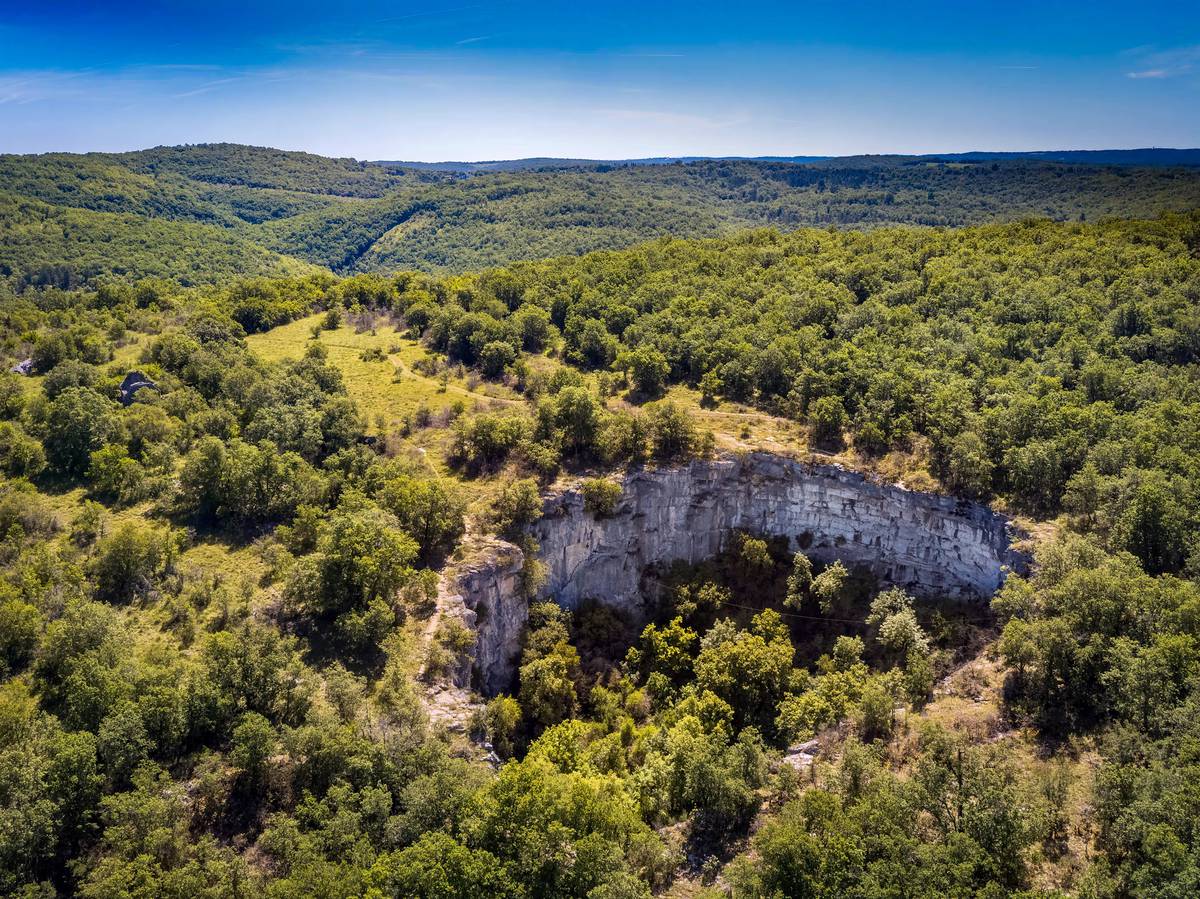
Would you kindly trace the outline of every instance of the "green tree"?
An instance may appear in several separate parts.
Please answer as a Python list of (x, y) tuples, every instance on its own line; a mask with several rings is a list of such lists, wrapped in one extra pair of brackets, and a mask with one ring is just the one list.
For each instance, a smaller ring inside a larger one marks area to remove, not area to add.
[(469, 849), (447, 834), (434, 832), (424, 835), (412, 845), (378, 860), (368, 874), (370, 880), (386, 891), (387, 895), (411, 897), (417, 899), (501, 899), (520, 895), (500, 861), (489, 852)]
[(946, 483), (951, 490), (968, 496), (983, 497), (990, 493), (994, 467), (984, 440), (975, 431), (963, 431), (952, 440), (948, 453)]
[(822, 612), (829, 614), (837, 610), (839, 602), (842, 600), (849, 572), (840, 560), (836, 560), (815, 577), (812, 582), (812, 590), (819, 600)]
[(605, 478), (590, 478), (584, 480), (580, 487), (585, 509), (597, 518), (603, 518), (612, 514), (621, 498), (623, 490), (620, 484)]
[(380, 506), (395, 515), (400, 528), (416, 540), (420, 548), (420, 560), (428, 564), (434, 562), (452, 548), (464, 531), (465, 500), (456, 486), (449, 480), (442, 478), (418, 478), (402, 476), (386, 482), (377, 496)]
[(46, 457), (42, 444), (37, 440), (29, 436), (18, 424), (11, 422), (0, 422), (0, 472), (12, 477), (34, 479), (46, 468)]
[(115, 404), (90, 388), (71, 387), (64, 390), (51, 404), (47, 415), (46, 434), (47, 457), (50, 463), (57, 471), (70, 475), (81, 475), (88, 467), (92, 453), (108, 443), (118, 441), (122, 431)]
[(734, 710), (737, 728), (752, 724), (764, 730), (770, 730), (775, 726), (776, 708), (787, 692), (795, 649), (777, 612), (766, 610), (754, 617), (751, 629), (745, 631), (712, 629), (702, 638), (700, 651), (695, 660), (696, 685), (699, 689), (710, 691), (728, 703)]
[(529, 479), (517, 479), (504, 484), (493, 503), (490, 517), (497, 534), (511, 536), (535, 521), (541, 516), (543, 505), (541, 494), (536, 481)]
[(841, 398), (833, 396), (825, 396), (816, 400), (809, 409), (809, 417), (813, 430), (814, 440), (820, 444), (835, 446), (842, 442), (846, 419), (846, 413)]
[(285, 591), (286, 599), (295, 610), (318, 621), (331, 621), (342, 644), (351, 651), (373, 650), (395, 622), (394, 608), (400, 588), (415, 574), (412, 567), (418, 553), (418, 545), (398, 528), (394, 516), (356, 496), (347, 496), (322, 525), (315, 552), (302, 560), (290, 578)]
[(519, 668), (519, 694), (520, 706), (529, 721), (542, 728), (553, 725), (573, 715), (576, 709), (577, 699), (575, 683), (580, 674), (578, 652), (566, 642), (561, 642), (543, 655), (537, 656), (526, 662)]
[(1155, 574), (1179, 570), (1185, 559), (1185, 514), (1178, 502), (1162, 484), (1151, 481), (1137, 488), (1118, 525), (1125, 547), (1140, 559), (1147, 571)]
[(641, 345), (622, 354), (617, 361), (617, 366), (628, 374), (635, 392), (646, 397), (655, 397), (663, 390), (670, 372), (670, 365), (665, 355), (653, 346)]
[(801, 608), (806, 600), (813, 585), (813, 568), (811, 560), (801, 552), (797, 552), (793, 558), (793, 566), (788, 578), (786, 595), (784, 602), (785, 606), (795, 609)]
[(516, 732), (522, 718), (522, 710), (516, 699), (505, 695), (498, 695), (488, 702), (484, 714), (486, 735), (500, 759), (512, 758), (516, 748), (515, 741)]
[(520, 337), (523, 349), (529, 352), (540, 352), (546, 347), (554, 332), (549, 313), (542, 307), (525, 304), (513, 314), (512, 319)]
[(516, 360), (518, 354), (511, 344), (505, 341), (491, 341), (483, 346), (479, 354), (480, 369), (485, 377), (493, 379), (499, 379)]
[(649, 419), (649, 429), (652, 455), (657, 459), (664, 461), (682, 461), (705, 452), (711, 439), (711, 434), (706, 438), (699, 434), (689, 414), (683, 409), (670, 401), (663, 401), (650, 406)]
[(268, 720), (256, 712), (246, 712), (233, 730), (229, 761), (239, 770), (239, 785), (245, 794), (252, 797), (256, 796), (265, 781), (269, 768), (269, 760), (276, 744), (276, 733)]
[(156, 581), (172, 569), (179, 551), (179, 537), (168, 529), (156, 528), (132, 521), (127, 521), (115, 528), (111, 534), (100, 541), (90, 567), (90, 573), (96, 586), (97, 597), (109, 602), (128, 602), (145, 595), (153, 589)]

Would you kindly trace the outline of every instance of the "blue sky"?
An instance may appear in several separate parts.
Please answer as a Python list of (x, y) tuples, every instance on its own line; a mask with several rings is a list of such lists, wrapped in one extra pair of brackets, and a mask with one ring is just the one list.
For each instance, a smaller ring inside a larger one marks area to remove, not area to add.
[(926, 2), (595, 2), (380, 2), (180, 0), (153, 2), (0, 1), (0, 152), (123, 150), (163, 144), (233, 141), (371, 159), (489, 159), (541, 155), (610, 158), (662, 155), (784, 155), (1200, 145), (1200, 2)]

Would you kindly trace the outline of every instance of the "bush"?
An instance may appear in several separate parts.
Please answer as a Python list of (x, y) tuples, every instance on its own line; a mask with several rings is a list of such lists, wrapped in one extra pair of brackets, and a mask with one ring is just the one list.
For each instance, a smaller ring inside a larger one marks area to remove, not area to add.
[(652, 456), (661, 461), (683, 461), (710, 453), (715, 443), (710, 431), (702, 435), (698, 432), (690, 415), (672, 402), (666, 401), (654, 405), (649, 412), (649, 427)]
[(12, 477), (31, 479), (36, 477), (46, 468), (46, 456), (41, 443), (24, 432), (17, 424), (10, 422), (0, 422), (0, 472)]
[(47, 431), (45, 443), (50, 464), (61, 473), (80, 476), (89, 465), (91, 453), (110, 442), (116, 442), (122, 430), (116, 404), (89, 388), (71, 387), (66, 389), (50, 404), (47, 420)]
[(622, 495), (622, 488), (620, 484), (604, 478), (589, 478), (582, 483), (581, 488), (585, 509), (595, 517), (600, 518), (606, 517), (612, 514)]
[(97, 598), (110, 602), (127, 602), (149, 593), (156, 581), (172, 569), (179, 550), (179, 537), (168, 529), (155, 528), (136, 522), (125, 522), (100, 542), (90, 567), (90, 572), (95, 584)]
[(501, 489), (494, 502), (490, 518), (495, 531), (502, 536), (513, 536), (523, 528), (533, 523), (541, 516), (543, 505), (538, 485), (533, 479), (520, 479), (506, 483)]
[(841, 398), (832, 396), (825, 396), (817, 400), (810, 410), (809, 419), (813, 429), (813, 437), (817, 443), (829, 446), (840, 446), (846, 421), (846, 413)]
[(483, 346), (479, 355), (480, 368), (484, 376), (491, 379), (498, 379), (515, 362), (517, 355), (511, 344), (503, 341), (492, 341)]

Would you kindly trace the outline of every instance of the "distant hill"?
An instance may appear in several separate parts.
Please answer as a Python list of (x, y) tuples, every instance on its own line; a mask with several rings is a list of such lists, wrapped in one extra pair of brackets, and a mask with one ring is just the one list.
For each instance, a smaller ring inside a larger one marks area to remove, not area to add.
[(993, 161), (1019, 159), (1040, 160), (1072, 164), (1131, 166), (1200, 166), (1200, 148), (1186, 149), (1162, 148), (1145, 148), (1122, 150), (1069, 150), (1014, 153), (994, 152), (974, 152), (954, 154), (935, 154), (933, 158), (960, 161)]
[(0, 193), (0, 276), (16, 276), (18, 283), (45, 284), (67, 288), (88, 282), (101, 275), (171, 278), (185, 285), (212, 283), (238, 275), (267, 276), (298, 274), (318, 270), (313, 264), (275, 252), (243, 236), (238, 231), (197, 222), (167, 220), (139, 215), (65, 207)]
[(686, 156), (682, 157), (656, 157), (621, 159), (598, 159), (535, 157), (511, 160), (422, 162), (412, 161), (377, 161), (372, 164), (384, 167), (405, 168), (423, 170), (467, 173), (564, 169), (569, 168), (601, 168), (623, 166), (667, 165), (706, 161), (751, 161), (808, 163), (825, 160), (831, 157), (817, 156), (762, 157), (720, 157)]
[(414, 270), (453, 273), (516, 261), (620, 248), (654, 237), (711, 237), (760, 226), (788, 230), (803, 226), (868, 228), (889, 224), (949, 227), (1034, 217), (1076, 221), (1110, 217), (1147, 217), (1200, 207), (1200, 150), (1067, 151), (1049, 154), (966, 154), (829, 158), (581, 160), (543, 158), (477, 163), (373, 163), (234, 144), (206, 144), (109, 154), (0, 155), (0, 274), (18, 283), (77, 283), (110, 273), (134, 277), (148, 273), (193, 282), (314, 265), (338, 272)]
[(1125, 166), (1200, 166), (1200, 149), (1144, 148), (1134, 149), (1036, 151), (981, 151), (911, 155), (845, 156), (841, 157), (821, 156), (695, 156), (616, 159), (596, 159), (537, 157), (510, 160), (425, 162), (409, 161), (376, 161), (371, 164), (383, 167), (466, 173), (616, 166), (664, 165), (709, 161), (780, 162), (798, 164), (825, 162), (838, 166), (885, 159), (888, 164), (901, 164), (905, 162), (942, 161), (969, 162), (1026, 160), (1057, 162), (1067, 164)]

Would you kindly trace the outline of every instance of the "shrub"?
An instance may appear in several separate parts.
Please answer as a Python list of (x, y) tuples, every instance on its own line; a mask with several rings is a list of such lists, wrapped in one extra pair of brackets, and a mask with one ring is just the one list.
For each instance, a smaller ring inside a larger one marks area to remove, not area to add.
[(622, 488), (620, 484), (604, 478), (589, 478), (582, 483), (581, 488), (585, 509), (595, 517), (600, 518), (606, 517), (612, 514), (622, 495)]
[(710, 453), (715, 442), (710, 431), (702, 435), (698, 432), (690, 415), (683, 409), (668, 400), (652, 406), (649, 416), (649, 427), (652, 455), (660, 461), (683, 461)]
[(841, 399), (833, 396), (825, 396), (817, 400), (810, 409), (809, 418), (813, 428), (813, 436), (816, 442), (826, 445), (836, 446), (841, 444), (843, 431), (846, 419), (846, 413)]
[(126, 602), (148, 593), (159, 578), (171, 570), (179, 552), (179, 537), (168, 529), (161, 529), (130, 521), (122, 524), (100, 542), (91, 564), (91, 574), (95, 584), (97, 598), (111, 602)]
[(0, 471), (12, 477), (33, 479), (43, 471), (46, 465), (46, 456), (41, 443), (24, 432), (17, 424), (10, 422), (0, 422)]
[(479, 354), (480, 369), (485, 377), (492, 379), (500, 378), (504, 374), (505, 370), (515, 362), (517, 354), (512, 345), (504, 341), (493, 341), (484, 345)]
[(508, 482), (501, 489), (494, 502), (491, 514), (491, 521), (495, 530), (498, 534), (511, 536), (524, 527), (535, 522), (542, 514), (542, 499), (536, 482), (532, 479), (520, 479)]

